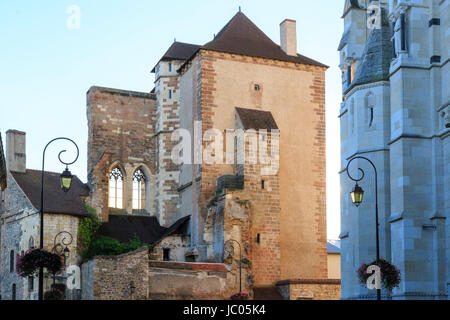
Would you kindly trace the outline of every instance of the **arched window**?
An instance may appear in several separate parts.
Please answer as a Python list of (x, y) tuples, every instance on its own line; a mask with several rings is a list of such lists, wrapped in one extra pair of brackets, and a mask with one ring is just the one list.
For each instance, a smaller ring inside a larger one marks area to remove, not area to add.
[(141, 169), (137, 169), (134, 173), (133, 178), (133, 209), (145, 209), (145, 203), (146, 183), (146, 179), (145, 175)]
[(14, 250), (11, 250), (10, 253), (10, 271), (11, 273), (14, 272), (15, 256)]
[(117, 167), (112, 170), (110, 174), (109, 187), (109, 207), (122, 209), (123, 207), (123, 175), (121, 171), (118, 167)]

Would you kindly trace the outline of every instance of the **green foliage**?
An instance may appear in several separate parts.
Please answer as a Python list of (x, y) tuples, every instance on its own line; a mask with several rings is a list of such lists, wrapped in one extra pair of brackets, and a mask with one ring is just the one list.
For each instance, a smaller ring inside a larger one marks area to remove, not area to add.
[(90, 215), (89, 217), (83, 218), (80, 222), (78, 230), (79, 244), (79, 254), (84, 261), (92, 258), (98, 255), (113, 256), (133, 251), (143, 246), (147, 246), (150, 252), (153, 248), (153, 245), (147, 244), (140, 241), (140, 240), (135, 233), (133, 239), (130, 239), (128, 243), (122, 243), (113, 238), (99, 235), (98, 231), (102, 223), (98, 217), (95, 209), (87, 205), (86, 204), (86, 209)]
[(97, 237), (97, 233), (100, 227), (102, 222), (97, 216), (96, 210), (86, 204), (86, 209), (91, 216), (81, 219), (79, 224), (78, 231), (78, 251), (83, 258), (84, 253), (90, 246), (93, 240)]
[(141, 242), (139, 238), (135, 235), (133, 239), (130, 239), (128, 243), (122, 243), (113, 238), (109, 237), (103, 236), (96, 238), (92, 241), (87, 249), (83, 251), (82, 259), (88, 260), (96, 256), (101, 255), (111, 256), (118, 255), (136, 250), (141, 247), (146, 246), (151, 250), (153, 246)]

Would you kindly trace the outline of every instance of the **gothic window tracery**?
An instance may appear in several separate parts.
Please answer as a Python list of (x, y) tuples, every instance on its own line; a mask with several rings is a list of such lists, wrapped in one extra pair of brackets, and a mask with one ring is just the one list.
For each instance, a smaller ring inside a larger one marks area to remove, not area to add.
[(122, 209), (123, 207), (123, 175), (121, 170), (117, 167), (112, 170), (110, 174), (109, 187), (109, 207)]
[(146, 183), (146, 177), (144, 173), (141, 169), (138, 169), (134, 172), (133, 177), (133, 209), (145, 209), (145, 203)]

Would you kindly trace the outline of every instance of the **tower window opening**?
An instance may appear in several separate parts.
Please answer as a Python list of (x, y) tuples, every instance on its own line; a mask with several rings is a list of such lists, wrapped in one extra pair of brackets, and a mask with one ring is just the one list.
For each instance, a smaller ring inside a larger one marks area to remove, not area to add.
[(141, 169), (137, 169), (134, 173), (133, 178), (133, 209), (145, 209), (145, 203), (146, 183), (146, 177), (144, 173)]
[(122, 209), (123, 207), (123, 175), (121, 171), (118, 167), (117, 167), (112, 170), (110, 174), (109, 187), (109, 207)]

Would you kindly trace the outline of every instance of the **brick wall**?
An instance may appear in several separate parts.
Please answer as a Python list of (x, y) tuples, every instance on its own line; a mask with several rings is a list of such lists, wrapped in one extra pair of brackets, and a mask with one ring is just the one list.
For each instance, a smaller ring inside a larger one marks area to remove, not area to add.
[(287, 280), (279, 281), (277, 284), (278, 289), (285, 299), (290, 300), (339, 300), (341, 295), (340, 293), (341, 289), (340, 280), (328, 279), (299, 279), (297, 280)]
[[(124, 176), (123, 205), (125, 210), (130, 213), (132, 209), (132, 177), (135, 170), (141, 167), (146, 174), (150, 184), (147, 189), (154, 190), (155, 177), (155, 158), (156, 146), (154, 137), (155, 131), (155, 117), (156, 109), (155, 96), (152, 94), (98, 87), (91, 87), (87, 94), (88, 144), (88, 182), (91, 186), (93, 191), (90, 200), (91, 205), (96, 209), (101, 219), (107, 220), (108, 212), (108, 190), (110, 170), (116, 165), (120, 167)], [(147, 211), (155, 211), (155, 202), (147, 203)], [(154, 195), (148, 193), (148, 197), (154, 199)]]
[[(179, 195), (177, 190), (179, 182), (179, 166), (174, 164), (171, 158), (171, 154), (172, 150), (177, 143), (171, 140), (173, 131), (179, 128), (180, 121), (179, 116), (179, 102), (180, 98), (179, 81), (179, 77), (171, 72), (167, 72), (168, 68), (160, 67), (160, 72), (155, 84), (156, 92), (156, 128), (155, 132), (156, 136), (156, 159), (157, 163), (156, 168), (157, 183), (156, 198), (156, 215), (159, 219), (161, 225), (167, 227), (174, 223), (180, 217), (178, 208), (179, 202)], [(168, 64), (170, 62), (162, 61), (158, 65)], [(171, 61), (175, 66), (177, 61)]]

